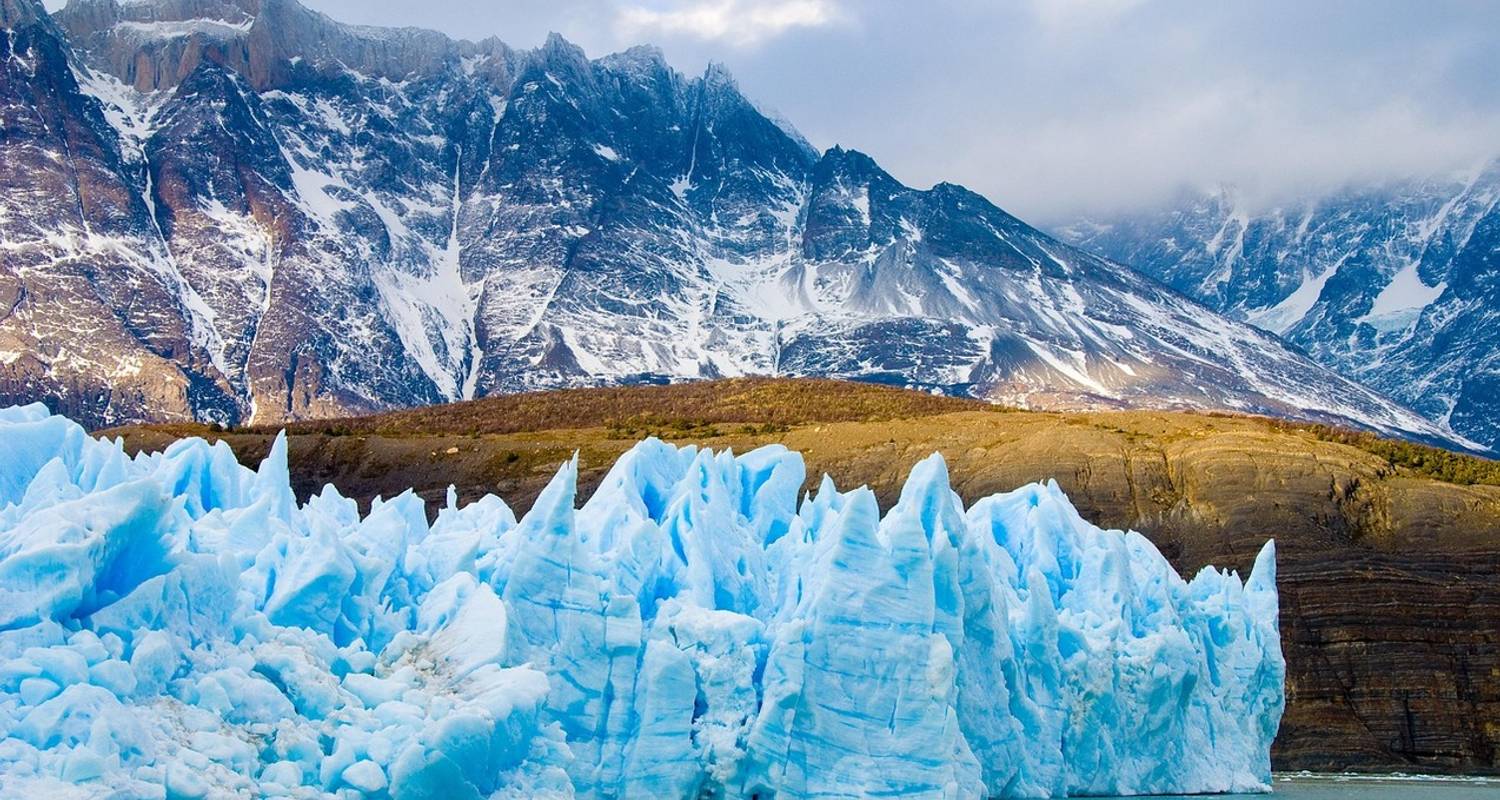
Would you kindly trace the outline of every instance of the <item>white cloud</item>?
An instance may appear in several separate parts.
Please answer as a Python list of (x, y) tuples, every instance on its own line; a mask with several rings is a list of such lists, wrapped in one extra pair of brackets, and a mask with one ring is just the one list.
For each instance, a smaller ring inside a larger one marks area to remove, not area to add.
[(798, 28), (818, 28), (834, 23), (840, 18), (840, 9), (832, 0), (688, 0), (664, 9), (630, 6), (619, 9), (616, 21), (619, 30), (627, 38), (650, 39), (654, 36), (679, 36), (749, 48)]

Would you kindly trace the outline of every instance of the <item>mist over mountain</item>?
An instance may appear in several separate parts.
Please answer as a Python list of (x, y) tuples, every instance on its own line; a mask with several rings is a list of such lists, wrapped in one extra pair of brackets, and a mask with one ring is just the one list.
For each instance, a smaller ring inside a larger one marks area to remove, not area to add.
[(1188, 194), (1165, 209), (1111, 218), (1076, 221), (1060, 230), (1064, 239), (1135, 266), (1217, 310), (1284, 337), (1327, 366), (1380, 391), (1467, 437), (1490, 446), (1500, 444), (1500, 227), (1500, 159), (1464, 175), (1369, 185), (1271, 208), (1252, 207), (1231, 187), (1214, 193)]

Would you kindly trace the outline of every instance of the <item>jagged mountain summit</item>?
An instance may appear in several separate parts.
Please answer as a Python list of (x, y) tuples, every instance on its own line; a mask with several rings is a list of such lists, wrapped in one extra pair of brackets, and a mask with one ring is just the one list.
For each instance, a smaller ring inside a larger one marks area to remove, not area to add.
[(1186, 195), (1164, 209), (1112, 219), (1078, 221), (1060, 231), (1063, 239), (1134, 265), (1217, 310), (1283, 336), (1321, 362), (1412, 407), (1443, 426), (1490, 447), (1500, 445), (1500, 279), (1500, 159), (1466, 175), (1359, 187), (1278, 207), (1253, 209), (1234, 188)]
[(267, 422), (437, 402), (533, 388), (754, 374), (853, 377), (1046, 407), (1151, 406), (1234, 410), (1348, 423), (1415, 438), (1454, 442), (1451, 432), (1319, 366), (1253, 327), (1229, 321), (1137, 272), (1055, 241), (957, 185), (909, 189), (855, 150), (817, 151), (787, 125), (758, 110), (719, 66), (693, 78), (673, 72), (657, 49), (639, 48), (593, 60), (556, 35), (535, 51), (515, 51), (497, 40), (461, 43), (432, 32), (345, 26), (287, 0), (76, 0), (50, 18), (31, 0), (6, 0), (0, 65), (0, 238), (0, 399), (41, 400), (90, 424), (185, 418)]

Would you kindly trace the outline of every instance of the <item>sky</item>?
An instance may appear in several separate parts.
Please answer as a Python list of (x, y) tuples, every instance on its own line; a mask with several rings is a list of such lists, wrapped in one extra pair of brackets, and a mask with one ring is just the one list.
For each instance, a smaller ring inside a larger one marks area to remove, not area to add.
[(595, 57), (641, 43), (657, 44), (677, 69), (696, 74), (711, 60), (724, 63), (750, 98), (787, 119), (821, 149), (837, 144), (869, 153), (898, 179), (921, 188), (945, 180), (967, 185), (1020, 216), (1045, 224), (1166, 204), (1181, 189), (1235, 185), (1251, 204), (1266, 205), (1355, 183), (1470, 170), (1500, 152), (1500, 2), (1441, 0), (1188, 0), (422, 0), (302, 0), (337, 19), (353, 23), (431, 27), (471, 40), (495, 34), (516, 48), (535, 47), (556, 30)]

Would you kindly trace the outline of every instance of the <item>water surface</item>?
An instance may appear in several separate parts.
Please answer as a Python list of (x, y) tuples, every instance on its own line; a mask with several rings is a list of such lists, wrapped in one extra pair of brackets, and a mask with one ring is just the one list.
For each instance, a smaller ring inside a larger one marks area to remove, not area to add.
[[(1433, 777), (1429, 776), (1388, 776), (1376, 777), (1345, 775), (1327, 776), (1277, 775), (1272, 795), (1235, 795), (1234, 798), (1261, 798), (1265, 800), (1390, 800), (1500, 800), (1500, 778)], [(1180, 800), (1205, 800), (1203, 795)]]

